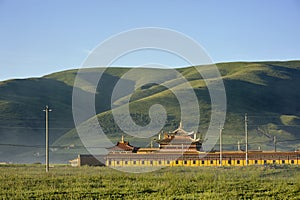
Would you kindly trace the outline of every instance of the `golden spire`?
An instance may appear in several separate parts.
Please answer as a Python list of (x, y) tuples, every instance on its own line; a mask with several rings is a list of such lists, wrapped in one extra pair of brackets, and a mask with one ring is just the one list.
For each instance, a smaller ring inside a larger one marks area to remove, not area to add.
[(122, 134), (121, 143), (124, 143), (124, 136)]

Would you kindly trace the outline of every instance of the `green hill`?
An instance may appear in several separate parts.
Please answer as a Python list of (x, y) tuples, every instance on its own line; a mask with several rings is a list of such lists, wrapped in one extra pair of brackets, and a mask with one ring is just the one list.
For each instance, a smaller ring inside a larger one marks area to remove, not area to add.
[[(273, 146), (272, 137), (276, 136), (278, 143), (277, 150), (293, 150), (300, 147), (300, 106), (299, 102), (300, 92), (300, 61), (289, 61), (285, 62), (245, 62), (223, 63), (217, 64), (225, 85), (227, 100), (227, 115), (223, 135), (224, 149), (236, 149), (237, 140), (243, 143), (244, 127), (243, 117), (246, 112), (249, 116), (249, 143), (251, 150), (260, 147), (265, 150), (271, 150)], [(44, 160), (44, 124), (45, 119), (43, 109), (48, 104), (53, 110), (50, 114), (50, 131), (51, 153), (53, 162), (65, 162), (79, 153), (85, 151), (74, 127), (72, 112), (72, 92), (77, 70), (69, 70), (48, 75), (41, 78), (18, 80), (11, 80), (0, 82), (0, 161), (27, 162), (40, 162)], [(148, 109), (155, 104), (160, 104), (164, 106), (168, 114), (164, 130), (168, 131), (177, 127), (180, 120), (180, 110), (178, 101), (170, 89), (158, 84), (150, 84), (142, 85), (143, 81), (159, 81), (176, 92), (184, 88), (182, 77), (168, 73), (168, 69), (139, 69), (127, 76), (121, 77), (131, 69), (128, 68), (110, 68), (105, 71), (97, 89), (96, 98), (96, 109), (98, 119), (104, 131), (113, 141), (117, 141), (123, 133), (115, 123), (112, 116), (111, 95), (116, 83), (122, 78), (124, 85), (136, 89), (130, 100), (130, 110), (131, 116), (136, 123), (143, 126), (149, 123)], [(209, 93), (205, 84), (195, 67), (176, 69), (191, 85), (197, 96), (200, 108), (201, 120), (198, 130), (187, 130), (196, 131), (205, 134), (210, 118), (210, 100)], [(80, 81), (80, 90), (88, 95), (92, 90), (90, 79), (96, 76), (99, 70), (103, 72), (102, 68), (87, 70), (85, 76)], [(116, 109), (123, 109), (121, 105), (130, 93), (125, 91), (112, 101)], [(147, 145), (150, 140), (139, 140), (126, 136), (135, 145)], [(146, 80), (138, 74), (147, 74)], [(209, 66), (198, 66), (202, 69)], [(194, 108), (188, 108), (192, 112)]]

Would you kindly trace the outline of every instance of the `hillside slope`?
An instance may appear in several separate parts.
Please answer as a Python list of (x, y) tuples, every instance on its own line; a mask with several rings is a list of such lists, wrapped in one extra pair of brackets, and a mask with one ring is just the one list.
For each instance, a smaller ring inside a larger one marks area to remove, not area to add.
[[(299, 147), (300, 132), (300, 106), (299, 102), (300, 94), (300, 61), (290, 61), (286, 62), (246, 62), (224, 63), (217, 64), (225, 85), (228, 110), (224, 132), (224, 148), (235, 149), (237, 141), (243, 142), (244, 123), (243, 119), (244, 113), (249, 113), (250, 147), (256, 150), (260, 145), (263, 149), (271, 150), (273, 144), (272, 137), (277, 136), (279, 149), (292, 150)], [(76, 154), (85, 151), (74, 128), (72, 113), (72, 93), (74, 80), (77, 70), (70, 70), (45, 76), (41, 78), (18, 80), (12, 80), (0, 82), (0, 161), (29, 162), (39, 162), (44, 160), (43, 146), (44, 142), (44, 114), (43, 109), (47, 103), (54, 110), (50, 114), (50, 127), (53, 162), (65, 162)], [(155, 78), (166, 84), (172, 85), (172, 90), (179, 91), (183, 88), (180, 76), (169, 76), (168, 70), (150, 69), (140, 69), (136, 73), (122, 78), (126, 86), (136, 88), (134, 93), (130, 100), (131, 115), (137, 124), (146, 125), (149, 121), (148, 110), (151, 105), (158, 103), (164, 106), (168, 114), (167, 122), (164, 131), (172, 130), (178, 125), (180, 118), (180, 113), (178, 101), (172, 92), (162, 85), (153, 84), (141, 85), (144, 80), (136, 78), (140, 72), (150, 75), (146, 77), (150, 81)], [(118, 140), (123, 134), (114, 122), (111, 112), (111, 94), (115, 85), (123, 74), (131, 70), (128, 68), (109, 68), (104, 74), (99, 84), (106, 87), (98, 87), (96, 98), (96, 109), (99, 121), (105, 132), (114, 141)], [(209, 93), (205, 84), (198, 72), (193, 67), (177, 69), (184, 78), (188, 80), (198, 98), (198, 102), (200, 106), (201, 118), (199, 129), (194, 131), (199, 131), (204, 134), (209, 123), (210, 111), (210, 100)], [(80, 80), (82, 92), (88, 94), (90, 90), (89, 78), (96, 76), (96, 72), (104, 69), (90, 69), (84, 79)], [(124, 92), (113, 101), (117, 110), (122, 103), (130, 93)], [(139, 141), (132, 138), (134, 144), (145, 145), (150, 141)]]

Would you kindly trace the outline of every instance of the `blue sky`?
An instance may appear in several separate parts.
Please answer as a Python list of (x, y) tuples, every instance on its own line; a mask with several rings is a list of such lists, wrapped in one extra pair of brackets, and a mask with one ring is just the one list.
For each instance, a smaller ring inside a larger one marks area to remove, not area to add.
[[(247, 1), (231, 0), (225, 1), (209, 0), (198, 1), (194, 0), (186, 1), (171, 0), (144, 1), (138, 0), (118, 1), (114, 0), (110, 1), (42, 0), (0, 0), (0, 24), (1, 28), (0, 35), (0, 80), (15, 78), (21, 78), (45, 75), (54, 72), (79, 67), (92, 49), (105, 39), (120, 32), (135, 28), (148, 27), (159, 27), (173, 29), (189, 36), (202, 45), (214, 62), (277, 60), (300, 60), (300, 1), (294, 0), (251, 0)], [(131, 65), (130, 59), (134, 60), (134, 56), (117, 64)]]

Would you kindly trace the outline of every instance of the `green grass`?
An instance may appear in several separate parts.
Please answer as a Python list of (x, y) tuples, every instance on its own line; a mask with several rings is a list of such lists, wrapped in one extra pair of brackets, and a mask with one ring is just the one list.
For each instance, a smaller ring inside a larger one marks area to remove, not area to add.
[(285, 166), (262, 166), (240, 167), (213, 167), (203, 168), (181, 167), (165, 168), (155, 172), (140, 174), (130, 174), (117, 171), (104, 167), (88, 167), (74, 168), (67, 166), (57, 165), (50, 169), (50, 173), (46, 173), (43, 165), (10, 165), (8, 166), (0, 166), (0, 198), (3, 199), (299, 199), (300, 193), (300, 171), (299, 167)]

